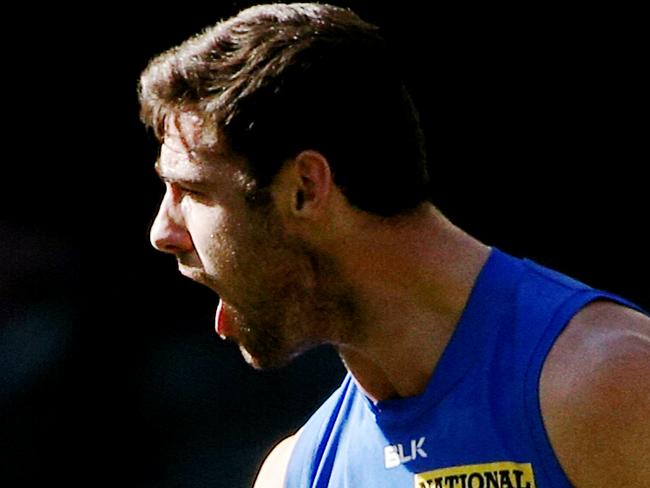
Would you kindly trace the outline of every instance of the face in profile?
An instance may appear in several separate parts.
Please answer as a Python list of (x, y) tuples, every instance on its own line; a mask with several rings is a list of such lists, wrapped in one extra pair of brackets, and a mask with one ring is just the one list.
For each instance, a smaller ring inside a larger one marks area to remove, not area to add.
[(165, 193), (151, 231), (151, 242), (156, 249), (176, 256), (180, 273), (214, 290), (220, 297), (218, 331), (222, 336), (238, 343), (246, 360), (256, 368), (275, 367), (284, 364), (297, 354), (319, 343), (327, 341), (329, 306), (332, 300), (319, 285), (319, 277), (314, 262), (323, 263), (300, 239), (287, 235), (272, 198), (264, 207), (252, 206), (246, 198), (252, 183), (244, 170), (244, 162), (216, 151), (210, 162), (196, 156), (192, 148), (199, 144), (199, 123), (188, 114), (168, 123), (156, 168), (165, 185)]

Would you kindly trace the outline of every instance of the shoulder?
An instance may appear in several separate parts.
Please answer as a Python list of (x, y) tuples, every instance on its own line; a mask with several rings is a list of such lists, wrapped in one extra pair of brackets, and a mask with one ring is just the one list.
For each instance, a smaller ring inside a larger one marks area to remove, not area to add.
[(273, 448), (263, 463), (258, 473), (254, 486), (254, 488), (280, 488), (284, 487), (286, 472), (293, 449), (301, 431), (282, 440)]
[(650, 415), (650, 318), (634, 310), (609, 301), (596, 301), (586, 306), (574, 316), (551, 350), (543, 368), (540, 386), (540, 399), (544, 421), (551, 443), (564, 470), (575, 486), (626, 486), (633, 487), (650, 486)]

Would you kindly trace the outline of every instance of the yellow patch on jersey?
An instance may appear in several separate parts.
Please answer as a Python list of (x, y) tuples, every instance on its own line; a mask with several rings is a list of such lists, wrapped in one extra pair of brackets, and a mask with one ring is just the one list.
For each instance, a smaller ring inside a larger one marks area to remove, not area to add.
[(443, 468), (421, 473), (415, 474), (414, 479), (414, 488), (535, 488), (535, 481), (531, 463), (495, 462), (496, 463), (477, 464)]

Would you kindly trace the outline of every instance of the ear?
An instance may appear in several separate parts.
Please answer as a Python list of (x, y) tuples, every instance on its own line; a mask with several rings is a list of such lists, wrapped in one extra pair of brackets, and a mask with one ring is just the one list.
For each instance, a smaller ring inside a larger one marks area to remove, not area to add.
[(282, 213), (301, 218), (317, 218), (328, 205), (333, 186), (333, 180), (330, 165), (326, 158), (319, 152), (312, 150), (304, 150), (293, 159), (286, 162), (276, 181), (275, 187), (276, 195), (276, 202), (280, 204)]

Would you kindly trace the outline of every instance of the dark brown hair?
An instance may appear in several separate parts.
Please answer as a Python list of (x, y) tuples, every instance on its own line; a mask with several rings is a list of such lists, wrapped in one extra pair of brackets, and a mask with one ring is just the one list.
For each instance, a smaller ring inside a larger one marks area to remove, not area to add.
[(361, 209), (384, 216), (392, 216), (412, 209), (430, 196), (423, 137), (416, 111), (400, 77), (399, 58), (386, 44), (377, 27), (362, 20), (350, 10), (328, 5), (303, 3), (258, 5), (212, 27), (152, 60), (141, 76), (139, 91), (142, 119), (162, 140), (166, 119), (172, 114), (187, 110), (203, 118), (205, 145), (218, 140), (247, 161), (250, 175), (260, 188), (268, 186), (284, 161), (307, 149), (317, 150), (328, 159), (337, 185), (352, 204)]

